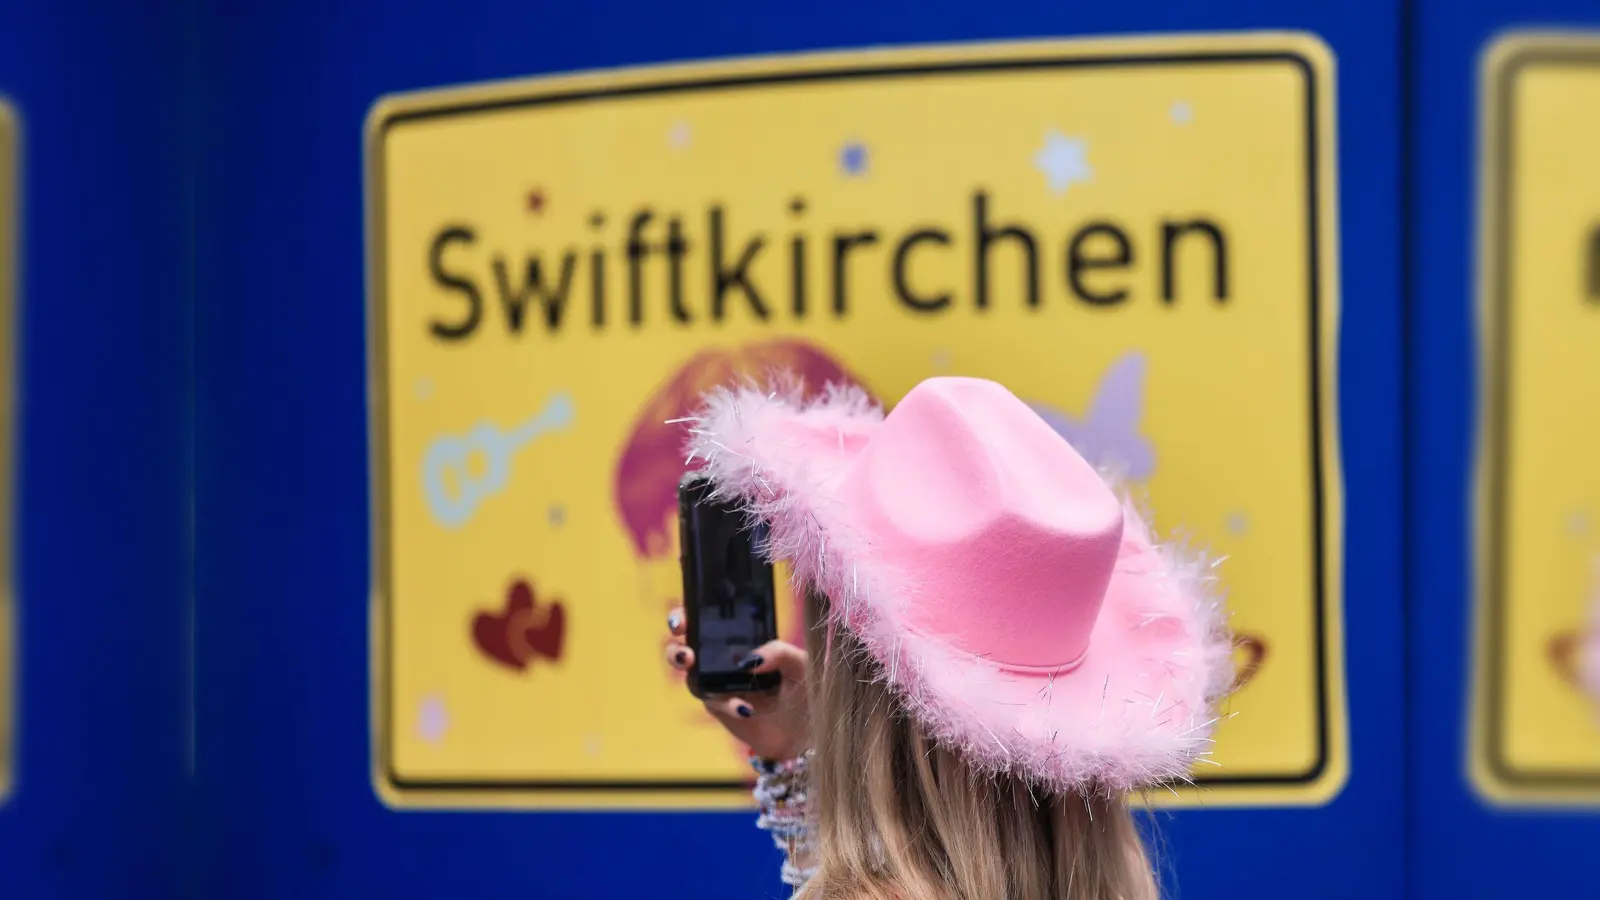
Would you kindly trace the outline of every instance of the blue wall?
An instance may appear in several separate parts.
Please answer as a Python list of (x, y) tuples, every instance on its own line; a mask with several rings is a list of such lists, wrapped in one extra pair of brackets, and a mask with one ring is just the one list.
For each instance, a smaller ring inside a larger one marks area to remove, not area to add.
[(1480, 56), (1491, 39), (1510, 28), (1600, 25), (1600, 6), (1589, 0), (1500, 0), (1468, 3), (1428, 0), (1415, 4), (1409, 46), (1409, 195), (1412, 214), (1407, 289), (1410, 313), (1407, 347), (1409, 429), (1407, 467), (1410, 730), (1407, 807), (1412, 818), (1409, 881), (1415, 897), (1493, 896), (1498, 897), (1591, 896), (1599, 892), (1587, 854), (1600, 846), (1600, 818), (1593, 814), (1490, 810), (1466, 782), (1465, 762), (1471, 619), (1471, 485), (1477, 406), (1476, 258)]
[[(0, 91), (20, 110), (25, 138), (17, 553), (20, 613), (19, 782), (0, 810), (0, 897), (485, 897), (780, 896), (774, 851), (745, 815), (393, 813), (372, 795), (368, 722), (368, 524), (361, 144), (363, 116), (382, 93), (607, 66), (837, 47), (1119, 33), (1282, 28), (1317, 33), (1337, 56), (1342, 316), (1338, 392), (1346, 496), (1345, 579), (1353, 776), (1340, 798), (1322, 810), (1192, 811), (1156, 817), (1163, 858), (1184, 897), (1582, 896), (1582, 851), (1600, 845), (1600, 817), (1489, 811), (1467, 787), (1463, 765), (1469, 628), (1470, 467), (1476, 398), (1473, 267), (1479, 55), (1487, 39), (1511, 25), (1600, 24), (1594, 0), (1183, 3), (1137, 0), (1115, 4), (814, 2), (791, 10), (707, 0), (686, 4), (283, 0), (277, 4), (0, 0)], [(195, 769), (186, 779), (193, 696)], [(193, 577), (193, 657), (187, 628)]]
[(185, 274), (185, 186), (181, 159), (183, 23), (177, 4), (73, 0), (59, 3), (0, 2), (0, 87), (22, 119), (24, 185), (21, 252), (16, 560), (20, 639), (16, 789), (0, 811), (0, 895), (10, 897), (176, 896), (179, 884), (186, 697), (184, 606), (188, 588), (188, 311)]
[(199, 588), (200, 766), (211, 892), (226, 897), (462, 896), (623, 897), (658, 892), (706, 898), (776, 896), (775, 856), (745, 815), (393, 813), (370, 790), (367, 675), (368, 561), (361, 132), (364, 114), (379, 95), (402, 90), (588, 68), (821, 48), (1126, 32), (1282, 28), (1318, 33), (1337, 54), (1344, 312), (1339, 393), (1347, 493), (1346, 584), (1350, 656), (1365, 661), (1349, 673), (1354, 775), (1340, 799), (1321, 810), (1195, 812), (1159, 817), (1166, 858), (1186, 896), (1399, 897), (1402, 883), (1402, 748), (1400, 542), (1401, 502), (1399, 16), (1393, 3), (1302, 2), (1047, 4), (1013, 2), (888, 4), (816, 3), (788, 12), (753, 4), (553, 4), (483, 0), (450, 6), (393, 1), (334, 4), (282, 2), (253, 13), (210, 11), (201, 21), (206, 89), (197, 253)]

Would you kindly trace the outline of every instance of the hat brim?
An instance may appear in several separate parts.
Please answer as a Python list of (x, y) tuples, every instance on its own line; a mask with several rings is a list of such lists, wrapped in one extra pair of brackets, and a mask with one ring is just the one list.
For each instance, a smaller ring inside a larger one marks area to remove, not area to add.
[(982, 771), (1011, 773), (1062, 791), (1121, 792), (1188, 778), (1192, 763), (1209, 755), (1219, 702), (1233, 684), (1230, 640), (1210, 563), (1154, 541), (1145, 515), (1125, 500), (1124, 536), (1117, 563), (1083, 661), (1074, 669), (1051, 674), (1021, 672), (960, 650), (937, 635), (919, 633), (897, 612), (915, 591), (917, 573), (897, 571), (872, 553), (872, 537), (837, 494), (840, 479), (883, 422), (883, 412), (859, 389), (833, 386), (814, 402), (803, 403), (795, 390), (763, 391), (750, 386), (713, 393), (691, 426), (690, 457), (700, 458), (718, 496), (736, 501), (770, 524), (770, 554), (790, 562), (797, 587), (818, 589), (829, 597), (831, 614), (860, 638), (907, 709), (937, 742), (955, 748)]

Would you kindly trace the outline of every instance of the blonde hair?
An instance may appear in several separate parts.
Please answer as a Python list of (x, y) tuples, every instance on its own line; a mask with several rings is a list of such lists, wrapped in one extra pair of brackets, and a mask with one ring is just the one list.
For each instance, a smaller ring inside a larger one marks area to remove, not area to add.
[(1047, 794), (1017, 778), (979, 776), (958, 753), (933, 743), (905, 711), (858, 640), (842, 628), (823, 633), (822, 601), (808, 598), (813, 654), (809, 704), (814, 745), (810, 791), (816, 813), (815, 874), (798, 896), (804, 900), (1156, 900), (1159, 895), (1152, 868), (1126, 802), (1099, 793), (1080, 795)]

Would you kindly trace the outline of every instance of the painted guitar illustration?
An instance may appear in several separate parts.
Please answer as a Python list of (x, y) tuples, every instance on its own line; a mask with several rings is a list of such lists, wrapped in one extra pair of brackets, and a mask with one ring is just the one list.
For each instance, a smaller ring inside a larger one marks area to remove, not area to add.
[[(458, 528), (467, 523), (484, 501), (507, 487), (516, 452), (544, 435), (566, 429), (574, 418), (572, 397), (564, 393), (553, 394), (538, 415), (507, 431), (488, 421), (481, 422), (465, 434), (445, 435), (435, 439), (424, 454), (422, 475), (425, 499), (434, 518), (446, 528)], [(475, 473), (473, 464), (476, 455), (482, 467)]]

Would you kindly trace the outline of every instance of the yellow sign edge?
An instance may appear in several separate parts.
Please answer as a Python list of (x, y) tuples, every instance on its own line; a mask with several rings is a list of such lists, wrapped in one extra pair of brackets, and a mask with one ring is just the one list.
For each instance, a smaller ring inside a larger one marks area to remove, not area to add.
[(21, 120), (15, 108), (5, 96), (0, 96), (0, 179), (7, 179), (9, 203), (0, 204), (0, 372), (4, 372), (4, 383), (0, 387), (0, 536), (0, 617), (6, 624), (0, 635), (0, 663), (6, 670), (0, 673), (0, 749), (0, 805), (9, 798), (16, 780), (19, 742), (17, 729), (20, 718), (20, 660), (19, 611), (16, 604), (13, 558), (15, 535), (15, 485), (17, 382), (16, 332), (19, 320), (16, 298), (21, 264), (22, 154)]
[(1475, 437), (1473, 472), (1473, 524), (1471, 676), (1465, 761), (1468, 780), (1481, 800), (1499, 807), (1572, 807), (1600, 805), (1600, 772), (1593, 787), (1519, 785), (1497, 770), (1490, 748), (1493, 741), (1488, 705), (1491, 653), (1488, 619), (1491, 611), (1489, 514), (1492, 504), (1492, 475), (1488, 447), (1500, 424), (1498, 411), (1490, 400), (1492, 386), (1503, 374), (1495, 343), (1497, 322), (1495, 283), (1501, 268), (1497, 249), (1506, 237), (1496, 184), (1503, 162), (1496, 135), (1511, 123), (1502, 121), (1508, 99), (1506, 77), (1531, 57), (1579, 53), (1593, 54), (1600, 65), (1600, 33), (1528, 29), (1503, 32), (1490, 40), (1482, 53), (1479, 72), (1480, 126), (1479, 133), (1477, 266), (1476, 303), (1480, 378), (1477, 393), (1478, 428)]
[(367, 352), (371, 546), (369, 612), (369, 719), (371, 774), (375, 796), (392, 810), (509, 809), (552, 811), (749, 809), (750, 796), (730, 790), (657, 792), (617, 790), (410, 790), (394, 786), (385, 768), (389, 737), (384, 665), (388, 652), (388, 496), (386, 330), (381, 230), (384, 219), (381, 184), (383, 136), (394, 119), (463, 106), (493, 104), (535, 95), (772, 72), (777, 67), (789, 74), (825, 70), (845, 63), (889, 68), (917, 64), (1046, 58), (1067, 55), (1156, 55), (1161, 52), (1282, 52), (1300, 57), (1312, 74), (1318, 111), (1314, 135), (1319, 163), (1315, 177), (1320, 197), (1318, 227), (1320, 372), (1319, 423), (1323, 496), (1323, 636), (1326, 744), (1320, 772), (1310, 782), (1282, 785), (1217, 784), (1174, 788), (1170, 793), (1146, 794), (1147, 805), (1159, 809), (1321, 806), (1338, 797), (1350, 775), (1343, 625), (1343, 485), (1337, 425), (1338, 276), (1335, 61), (1331, 49), (1315, 34), (1293, 30), (1101, 37), (825, 51), (643, 66), (534, 77), (384, 95), (371, 106), (364, 127), (363, 167), (367, 281)]
[(1213, 809), (1315, 807), (1333, 802), (1351, 778), (1344, 634), (1344, 497), (1338, 421), (1338, 351), (1341, 325), (1339, 264), (1336, 88), (1336, 61), (1330, 48), (1316, 36), (1295, 34), (1294, 46), (1281, 48), (1303, 55), (1316, 75), (1318, 118), (1316, 129), (1320, 164), (1315, 176), (1323, 202), (1319, 207), (1319, 319), (1321, 387), (1319, 407), (1323, 488), (1323, 618), (1327, 745), (1321, 773), (1311, 782), (1287, 785), (1230, 785), (1226, 783), (1178, 788), (1175, 794), (1152, 792), (1146, 799), (1152, 809)]

